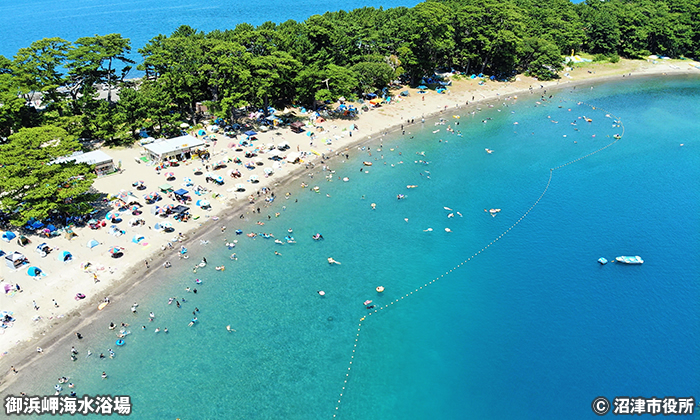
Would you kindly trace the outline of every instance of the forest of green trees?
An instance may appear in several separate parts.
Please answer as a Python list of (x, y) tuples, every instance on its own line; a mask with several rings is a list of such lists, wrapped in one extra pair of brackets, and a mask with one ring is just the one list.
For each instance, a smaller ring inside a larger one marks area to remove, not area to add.
[[(697, 57), (700, 49), (700, 0), (588, 0), (577, 5), (565, 0), (430, 0), (410, 8), (375, 9), (366, 8), (315, 15), (303, 22), (289, 21), (279, 24), (268, 22), (257, 27), (242, 23), (231, 29), (204, 33), (184, 25), (170, 35), (158, 35), (139, 50), (140, 60), (133, 62), (130, 41), (118, 34), (84, 37), (71, 42), (56, 37), (38, 40), (9, 58), (0, 56), (0, 139), (11, 140), (23, 129), (42, 127), (59, 128), (72, 138), (103, 139), (114, 144), (132, 142), (136, 132), (144, 127), (155, 136), (165, 136), (177, 132), (182, 121), (195, 122), (195, 105), (202, 101), (218, 116), (230, 119), (241, 106), (313, 104), (315, 100), (334, 100), (341, 96), (352, 98), (366, 92), (377, 92), (399, 77), (411, 85), (438, 69), (454, 69), (468, 73), (483, 73), (504, 80), (520, 72), (543, 79), (553, 79), (562, 67), (562, 57), (573, 50), (609, 57), (641, 58), (653, 53), (673, 57)], [(43, 95), (41, 111), (30, 105), (36, 91)], [(129, 71), (137, 68), (143, 76), (139, 81), (129, 80)], [(110, 86), (107, 99), (98, 99), (98, 87)], [(118, 89), (119, 101), (115, 100), (112, 89)]]

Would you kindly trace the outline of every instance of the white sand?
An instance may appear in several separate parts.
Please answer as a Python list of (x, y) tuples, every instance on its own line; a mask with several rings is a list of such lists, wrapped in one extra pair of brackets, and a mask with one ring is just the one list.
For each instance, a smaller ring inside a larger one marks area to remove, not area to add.
[[(144, 206), (145, 226), (129, 227), (127, 222), (133, 216), (127, 212), (118, 226), (127, 233), (119, 238), (108, 234), (107, 229), (93, 230), (86, 228), (74, 229), (78, 236), (70, 241), (62, 237), (46, 238), (31, 236), (32, 243), (24, 248), (19, 247), (14, 240), (9, 244), (0, 241), (0, 248), (8, 253), (17, 250), (29, 258), (30, 264), (12, 271), (3, 264), (0, 270), (1, 283), (19, 284), (24, 291), (0, 297), (0, 310), (12, 311), (16, 320), (12, 328), (0, 329), (0, 372), (8, 372), (11, 364), (20, 370), (35, 359), (37, 346), (44, 347), (44, 355), (56, 351), (54, 343), (61, 325), (71, 319), (84, 325), (97, 311), (97, 305), (119, 285), (128, 280), (128, 276), (144, 276), (145, 260), (150, 262), (165, 253), (165, 259), (176, 260), (179, 243), (173, 242), (174, 250), (161, 251), (161, 247), (174, 239), (182, 232), (189, 237), (205, 225), (218, 227), (224, 222), (213, 220), (225, 210), (229, 216), (234, 208), (239, 209), (234, 215), (249, 213), (264, 205), (263, 196), (257, 199), (257, 191), (266, 186), (272, 188), (281, 198), (285, 191), (277, 191), (274, 187), (294, 176), (311, 172), (301, 164), (285, 164), (270, 177), (264, 177), (263, 168), (274, 166), (263, 154), (264, 164), (251, 171), (232, 163), (225, 168), (213, 172), (224, 177), (225, 183), (222, 187), (205, 183), (203, 175), (195, 176), (192, 169), (205, 166), (197, 160), (162, 172), (174, 172), (177, 181), (168, 181), (151, 166), (136, 161), (142, 151), (140, 146), (129, 149), (104, 149), (116, 162), (121, 162), (122, 172), (96, 179), (94, 187), (103, 193), (116, 194), (122, 190), (133, 191), (136, 199), (145, 205), (142, 196), (167, 182), (177, 190), (186, 176), (212, 191), (202, 197), (192, 194), (192, 187), (186, 187), (193, 199), (190, 212), (201, 217), (183, 224), (168, 218), (176, 229), (175, 233), (161, 233), (149, 228), (162, 219), (149, 213), (150, 206)], [(560, 81), (542, 82), (523, 76), (515, 83), (487, 83), (481, 87), (473, 80), (455, 82), (447, 94), (438, 94), (432, 91), (423, 96), (410, 88), (410, 96), (392, 104), (363, 113), (355, 120), (330, 120), (321, 124), (327, 132), (317, 134), (312, 147), (306, 134), (296, 134), (287, 129), (276, 129), (259, 135), (256, 146), (287, 141), (291, 147), (290, 152), (315, 150), (330, 157), (341, 151), (352, 155), (356, 151), (350, 146), (398, 126), (413, 118), (418, 125), (422, 117), (445, 111), (450, 115), (460, 113), (455, 108), (478, 102), (515, 95), (527, 96), (530, 85), (539, 96), (540, 85), (547, 87), (588, 81), (608, 77), (617, 79), (623, 75), (695, 73), (699, 72), (686, 61), (652, 63), (624, 60), (614, 65), (588, 64), (571, 72)], [(240, 156), (244, 163), (250, 160), (226, 147), (232, 140), (220, 135), (217, 144), (212, 149), (211, 163), (229, 157)], [(46, 241), (54, 251), (43, 259), (36, 251), (36, 245)], [(35, 265), (49, 275), (32, 279), (26, 273), (27, 267)], [(123, 258), (113, 259), (107, 251), (111, 245), (125, 247)], [(100, 282), (95, 284), (92, 274), (81, 269), (80, 264), (86, 261), (91, 261)], [(193, 204), (198, 198), (206, 198), (212, 205), (211, 211), (203, 211)], [(73, 260), (66, 263), (57, 260), (62, 249), (73, 253)], [(130, 241), (134, 234), (144, 234), (147, 245), (134, 244)], [(143, 180), (149, 188), (138, 192), (130, 185), (137, 180)], [(238, 182), (246, 185), (246, 193), (235, 193), (229, 190)], [(228, 171), (239, 168), (244, 177), (238, 179), (229, 178)], [(85, 247), (88, 239), (96, 239), (101, 244), (91, 250)], [(252, 174), (258, 175), (261, 181), (255, 185), (246, 180)], [(6, 374), (4, 388), (19, 375)], [(360, 128), (350, 137), (347, 128), (354, 123)], [(88, 296), (80, 301), (73, 299), (78, 291)], [(253, 192), (257, 202), (251, 206), (247, 198)], [(177, 203), (165, 196), (159, 204)], [(332, 145), (321, 144), (324, 138), (333, 138)], [(312, 155), (311, 163), (320, 163), (320, 157)], [(149, 270), (163, 270), (153, 262)], [(223, 198), (212, 198), (212, 192), (220, 193)], [(405, 125), (406, 135), (410, 133), (412, 125)], [(39, 307), (38, 311), (33, 308), (33, 300)], [(393, 91), (395, 95), (406, 88)], [(53, 298), (60, 307), (54, 307)]]

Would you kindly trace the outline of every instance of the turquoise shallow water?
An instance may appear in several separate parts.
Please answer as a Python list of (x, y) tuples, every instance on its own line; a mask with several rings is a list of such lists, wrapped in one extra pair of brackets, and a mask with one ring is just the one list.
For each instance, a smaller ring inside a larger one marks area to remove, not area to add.
[[(432, 121), (410, 127), (412, 139), (385, 136), (381, 153), (373, 142), (371, 156), (351, 149), (349, 162), (331, 161), (335, 179), (328, 183), (321, 174), (305, 181), (322, 189), (319, 194), (293, 186), (291, 200), (278, 199), (269, 213), (282, 212), (263, 225), (230, 221), (227, 234), (206, 245), (190, 244), (192, 258), (160, 273), (164, 280), (143, 295), (138, 316), (114, 312), (115, 321), (130, 321), (132, 333), (114, 360), (81, 359), (75, 364), (52, 367), (46, 377), (71, 376), (80, 394), (127, 394), (133, 396), (134, 418), (241, 418), (261, 419), (356, 418), (408, 419), (441, 418), (489, 419), (596, 418), (589, 405), (596, 396), (696, 396), (700, 383), (698, 276), (699, 268), (700, 141), (696, 138), (700, 111), (700, 78), (638, 79), (560, 91), (547, 103), (536, 106), (537, 95), (523, 94), (518, 100), (470, 115), (463, 109), (444, 116), (463, 136), (452, 135)], [(605, 114), (611, 111), (625, 123), (625, 137), (608, 149), (555, 171), (540, 203), (508, 234), (453, 273), (448, 272), (494, 240), (517, 221), (543, 192), (552, 168), (585, 155), (611, 142), (619, 131)], [(231, 262), (223, 243), (237, 228), (284, 237), (291, 226), (298, 243), (278, 245), (269, 240), (239, 236), (238, 261)], [(639, 254), (645, 261), (643, 266), (598, 265), (597, 258)], [(379, 307), (400, 300), (362, 322), (353, 363), (349, 365), (366, 298)], [(91, 337), (92, 352), (113, 348), (114, 335), (105, 328), (102, 338)], [(193, 275), (190, 266), (204, 254), (210, 266)], [(189, 298), (182, 310), (166, 303), (170, 295)], [(32, 391), (51, 394), (54, 382), (46, 381)], [(187, 327), (194, 306), (200, 309), (198, 325)], [(351, 372), (339, 407), (338, 401), (349, 366)], [(169, 335), (152, 333), (155, 326), (170, 328)], [(490, 208), (502, 208), (496, 218), (483, 211)], [(435, 283), (401, 299), (408, 293), (437, 278)], [(222, 274), (212, 267), (224, 262), (228, 268)], [(155, 323), (145, 322), (151, 309), (157, 316)], [(363, 159), (375, 164), (361, 174)], [(331, 266), (325, 260), (330, 256), (343, 264)], [(387, 289), (381, 296), (373, 290), (380, 284)], [(449, 218), (445, 206), (462, 215)], [(183, 291), (187, 287), (198, 287), (198, 295)], [(326, 240), (311, 240), (320, 231)], [(594, 120), (590, 124), (578, 118), (584, 115)], [(227, 334), (227, 323), (238, 331)], [(103, 369), (110, 379), (100, 380)]]

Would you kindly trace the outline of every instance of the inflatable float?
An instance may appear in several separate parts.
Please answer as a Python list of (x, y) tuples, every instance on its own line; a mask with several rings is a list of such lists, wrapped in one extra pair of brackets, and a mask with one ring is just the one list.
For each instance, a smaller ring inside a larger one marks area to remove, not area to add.
[(100, 310), (100, 311), (104, 309), (109, 303), (110, 302), (103, 302), (98, 305), (98, 310)]

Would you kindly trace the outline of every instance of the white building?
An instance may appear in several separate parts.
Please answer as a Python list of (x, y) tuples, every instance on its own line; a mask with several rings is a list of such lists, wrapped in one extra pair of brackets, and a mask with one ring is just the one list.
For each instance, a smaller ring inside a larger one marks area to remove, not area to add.
[(203, 147), (205, 143), (201, 140), (190, 135), (186, 135), (175, 138), (157, 140), (154, 142), (143, 146), (152, 160), (156, 161), (160, 161), (174, 157), (181, 158), (189, 158), (192, 151), (200, 147)]
[(89, 152), (76, 152), (69, 156), (60, 157), (51, 163), (63, 163), (67, 162), (84, 163), (92, 165), (95, 165), (95, 171), (98, 176), (108, 174), (115, 171), (113, 159), (111, 157), (101, 150), (96, 150)]

